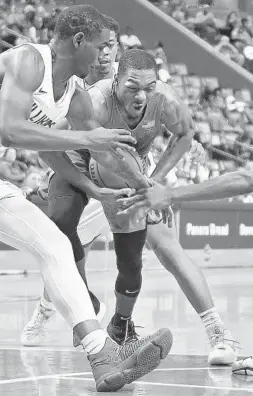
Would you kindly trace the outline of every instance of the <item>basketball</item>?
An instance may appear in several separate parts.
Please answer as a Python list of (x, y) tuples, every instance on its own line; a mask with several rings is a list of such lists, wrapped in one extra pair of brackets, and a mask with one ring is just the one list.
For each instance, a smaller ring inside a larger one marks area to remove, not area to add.
[[(100, 187), (105, 187), (109, 188), (118, 189), (130, 187), (126, 180), (122, 177), (112, 172), (109, 167), (107, 168), (103, 166), (93, 159), (91, 158), (89, 166), (89, 171), (91, 179), (94, 183)], [(132, 170), (136, 170), (136, 172), (143, 172), (143, 165), (141, 159), (137, 153), (126, 150), (124, 150), (124, 155), (125, 159), (124, 161)]]

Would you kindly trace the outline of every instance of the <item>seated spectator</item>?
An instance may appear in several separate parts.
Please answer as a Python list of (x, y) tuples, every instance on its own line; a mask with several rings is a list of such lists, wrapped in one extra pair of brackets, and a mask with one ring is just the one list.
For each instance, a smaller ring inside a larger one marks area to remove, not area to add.
[(241, 21), (243, 29), (248, 33), (251, 38), (253, 38), (253, 24), (252, 17), (250, 16), (248, 16), (244, 18), (243, 17)]
[(142, 44), (136, 35), (134, 35), (133, 30), (130, 26), (126, 27), (125, 34), (120, 35), (120, 40), (122, 45), (124, 49), (141, 48), (142, 46)]
[(240, 20), (237, 20), (233, 30), (232, 31), (230, 35), (230, 40), (233, 45), (237, 48), (244, 48), (247, 45), (252, 45), (252, 40), (251, 36), (248, 32), (243, 26), (243, 25)]
[(166, 83), (170, 80), (170, 75), (168, 69), (168, 67), (167, 58), (163, 48), (163, 44), (162, 42), (158, 42), (155, 49), (154, 53), (155, 59), (156, 57), (156, 62), (158, 66), (158, 76), (160, 80)]
[(237, 24), (239, 19), (237, 12), (233, 11), (227, 15), (225, 23), (223, 27), (219, 29), (221, 35), (225, 35), (229, 37), (230, 40), (231, 34), (233, 30)]
[(182, 24), (184, 23), (185, 19), (185, 11), (184, 11), (182, 6), (181, 5), (177, 5), (174, 10), (171, 14), (172, 18), (176, 20), (178, 22)]
[(239, 53), (239, 52), (230, 42), (228, 37), (224, 35), (222, 36), (221, 37), (220, 41), (215, 47), (215, 49), (225, 56), (242, 66), (244, 62), (245, 59), (243, 55)]
[(195, 29), (196, 34), (197, 34), (203, 39), (211, 43), (213, 42), (215, 37), (217, 33), (216, 24), (215, 18), (213, 14), (210, 10), (210, 7), (202, 7), (197, 13), (194, 21)]

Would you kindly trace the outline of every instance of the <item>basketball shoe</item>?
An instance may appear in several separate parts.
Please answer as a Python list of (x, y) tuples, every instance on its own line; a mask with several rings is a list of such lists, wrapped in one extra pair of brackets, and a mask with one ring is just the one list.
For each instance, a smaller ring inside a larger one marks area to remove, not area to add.
[(237, 358), (238, 350), (240, 346), (239, 342), (235, 341), (228, 330), (224, 329), (224, 330), (215, 327), (215, 333), (210, 337), (211, 347), (212, 349), (209, 355), (208, 363), (212, 365), (230, 365), (235, 362)]
[(117, 314), (115, 314), (112, 318), (107, 327), (107, 332), (111, 339), (115, 341), (117, 344), (121, 345), (135, 341), (137, 341), (139, 337), (137, 333), (136, 332), (134, 322), (130, 319), (132, 318), (124, 318)]
[(122, 346), (118, 345), (109, 338), (107, 338), (104, 348), (97, 354), (93, 355), (92, 354), (88, 355), (96, 384), (96, 388), (98, 392), (103, 392), (116, 391), (122, 388), (125, 384), (129, 384), (155, 369), (168, 354), (171, 348), (173, 342), (173, 338), (169, 329), (161, 329), (154, 334), (144, 338)]
[[(21, 338), (21, 343), (23, 346), (27, 346), (31, 347), (40, 346), (43, 341), (45, 334), (45, 326), (49, 323), (50, 319), (54, 317), (56, 313), (56, 309), (52, 303), (47, 301), (42, 297), (38, 303), (33, 314), (31, 319), (25, 327), (22, 333)], [(91, 292), (89, 292), (94, 308), (97, 318), (98, 322), (101, 322), (106, 312), (106, 308), (105, 304), (99, 301), (95, 295)]]
[(248, 375), (253, 376), (253, 360), (252, 356), (239, 360), (232, 364), (232, 370), (233, 374), (235, 374)]

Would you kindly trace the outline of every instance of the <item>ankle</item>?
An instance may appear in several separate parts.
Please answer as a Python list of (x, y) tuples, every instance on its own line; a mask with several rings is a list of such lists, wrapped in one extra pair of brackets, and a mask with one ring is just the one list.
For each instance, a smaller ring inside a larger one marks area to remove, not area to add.
[(81, 340), (88, 335), (93, 332), (97, 330), (101, 330), (101, 328), (99, 324), (96, 320), (87, 320), (84, 322), (80, 323), (73, 328), (73, 330), (76, 334), (80, 340)]
[(126, 323), (127, 321), (131, 320), (131, 316), (126, 317), (122, 315), (119, 313), (115, 313), (112, 319), (112, 323), (117, 326), (121, 326), (121, 325)]

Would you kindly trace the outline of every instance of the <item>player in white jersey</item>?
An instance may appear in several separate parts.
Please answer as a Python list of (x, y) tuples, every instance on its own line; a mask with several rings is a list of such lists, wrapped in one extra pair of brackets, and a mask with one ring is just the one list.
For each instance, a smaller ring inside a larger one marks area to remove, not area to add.
[[(66, 8), (60, 15), (57, 22), (52, 46), (26, 44), (4, 53), (0, 57), (1, 96), (0, 101), (0, 130), (2, 143), (6, 146), (44, 151), (51, 150), (58, 159), (68, 167), (69, 161), (61, 150), (87, 148), (96, 151), (113, 151), (118, 159), (117, 147), (125, 147), (134, 140), (126, 131), (110, 130), (103, 128), (92, 129), (89, 124), (91, 103), (88, 94), (76, 85), (74, 74), (84, 78), (90, 65), (109, 42), (109, 27), (107, 17), (98, 12), (94, 7), (83, 5)], [(69, 241), (47, 217), (35, 206), (25, 199), (21, 191), (7, 181), (0, 180), (0, 237), (2, 241), (14, 247), (31, 252), (39, 264), (46, 287), (53, 302), (81, 340), (90, 362), (98, 391), (113, 391), (119, 389), (155, 368), (168, 353), (171, 345), (171, 334), (169, 330), (163, 330), (134, 344), (131, 348), (120, 348), (109, 339), (107, 335), (99, 326), (86, 288), (76, 269), (72, 250)], [(76, 171), (80, 185), (85, 185), (92, 196), (101, 195), (98, 188), (84, 175)], [(75, 130), (56, 130), (53, 126), (65, 116)], [(101, 194), (107, 199), (119, 193), (107, 190)], [(87, 118), (86, 107), (90, 111)], [(150, 361), (150, 354), (155, 358)], [(164, 347), (160, 345), (165, 341)]]
[[(175, 226), (169, 229), (163, 224), (152, 226), (148, 225), (147, 236), (147, 242), (153, 250), (164, 267), (174, 275), (183, 291), (202, 320), (212, 347), (209, 357), (210, 364), (230, 364), (234, 362), (236, 358), (236, 352), (235, 343), (232, 338), (230, 333), (225, 327), (215, 307), (206, 281), (200, 269), (190, 259), (184, 252), (177, 238)], [(102, 210), (101, 204), (97, 201), (93, 201), (83, 210), (82, 200), (81, 195), (75, 190), (58, 175), (53, 181), (51, 186), (55, 192), (50, 197), (51, 214), (55, 221), (71, 240), (76, 257), (77, 266), (82, 277), (86, 283), (85, 266), (85, 262), (87, 257), (82, 248), (82, 244), (90, 247), (92, 243), (98, 235), (109, 232), (107, 219)], [(44, 335), (43, 322), (40, 326), (33, 318), (25, 330), (23, 341), (26, 345), (36, 345), (40, 343)], [(72, 200), (73, 206), (70, 201), (63, 212), (60, 201), (57, 197), (64, 195), (64, 190), (69, 200)], [(126, 325), (117, 326), (117, 342), (125, 338)], [(136, 337), (132, 320), (128, 322), (128, 326), (127, 330), (129, 339)], [(196, 159), (201, 158), (202, 151), (194, 142), (192, 149), (193, 158), (195, 149)], [(100, 311), (100, 303), (96, 297), (90, 292), (91, 296), (96, 312)], [(75, 157), (76, 165), (82, 169), (82, 160)], [(81, 219), (78, 228), (79, 238), (79, 244), (77, 240), (76, 228), (81, 214), (82, 213)], [(68, 217), (65, 214), (66, 210), (73, 214)], [(27, 341), (27, 337), (32, 331), (33, 336)], [(97, 80), (93, 72), (93, 83)], [(93, 88), (88, 91), (92, 95)], [(71, 207), (75, 208), (75, 216)], [(76, 201), (71, 198), (74, 194)], [(74, 225), (70, 218), (74, 219)], [(128, 318), (132, 313), (128, 312)], [(149, 161), (152, 163), (152, 156)], [(79, 207), (80, 211), (76, 211)], [(219, 331), (217, 335), (217, 328)]]

